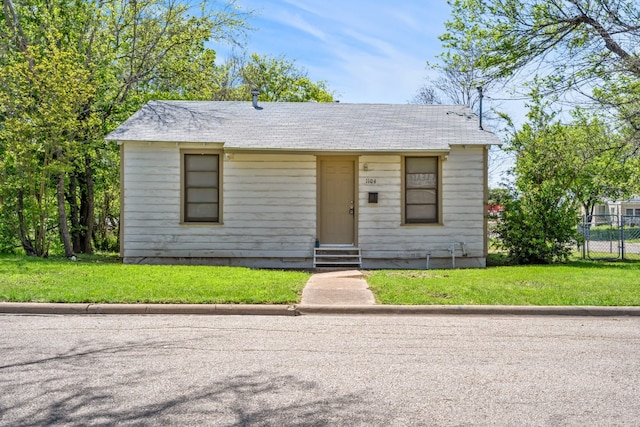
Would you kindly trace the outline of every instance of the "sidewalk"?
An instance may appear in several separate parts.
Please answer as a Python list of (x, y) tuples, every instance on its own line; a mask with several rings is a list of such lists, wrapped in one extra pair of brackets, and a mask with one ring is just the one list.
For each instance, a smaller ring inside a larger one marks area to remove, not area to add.
[(378, 305), (361, 272), (355, 270), (326, 273), (318, 273), (313, 275), (303, 290), (301, 302), (296, 305), (252, 304), (102, 304), (80, 303), (69, 304), (51, 303), (12, 303), (0, 302), (0, 313), (27, 314), (168, 314), (197, 315), (266, 315), (291, 316), (312, 314), (345, 315), (365, 314), (372, 315), (515, 315), (523, 316), (538, 315), (573, 316), (640, 316), (640, 307), (570, 306), (506, 306), (406, 305)]
[(314, 274), (307, 283), (303, 291), (300, 306), (315, 306), (319, 305), (330, 306), (367, 306), (375, 304), (375, 297), (369, 289), (368, 285), (361, 272), (357, 270), (349, 270)]

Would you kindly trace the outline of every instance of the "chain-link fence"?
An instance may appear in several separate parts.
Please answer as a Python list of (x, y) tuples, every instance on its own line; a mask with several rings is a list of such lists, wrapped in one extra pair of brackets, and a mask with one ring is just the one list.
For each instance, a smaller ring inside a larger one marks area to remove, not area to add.
[(584, 243), (582, 247), (582, 253), (584, 258), (595, 259), (613, 259), (640, 260), (640, 216), (620, 215), (587, 215), (581, 218), (580, 228), (580, 232), (584, 239)]

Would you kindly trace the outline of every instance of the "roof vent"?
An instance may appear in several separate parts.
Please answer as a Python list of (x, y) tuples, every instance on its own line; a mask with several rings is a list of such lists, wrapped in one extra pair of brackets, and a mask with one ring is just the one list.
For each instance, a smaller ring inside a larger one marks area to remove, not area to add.
[(258, 89), (252, 89), (250, 93), (251, 93), (252, 97), (252, 104), (255, 109), (258, 109), (258, 97), (260, 93), (260, 90)]

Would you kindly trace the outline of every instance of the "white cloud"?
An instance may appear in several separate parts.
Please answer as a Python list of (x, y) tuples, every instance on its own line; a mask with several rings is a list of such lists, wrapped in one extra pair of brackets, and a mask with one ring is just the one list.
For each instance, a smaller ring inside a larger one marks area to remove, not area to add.
[(310, 23), (298, 14), (287, 11), (283, 11), (275, 15), (271, 15), (271, 19), (274, 21), (299, 30), (316, 38), (322, 40), (326, 40), (326, 33), (316, 26)]
[(373, 52), (377, 52), (387, 57), (392, 57), (395, 51), (394, 47), (388, 42), (378, 37), (368, 35), (360, 33), (350, 29), (345, 29), (344, 34), (348, 37), (347, 40), (356, 40), (369, 47)]
[(309, 71), (310, 79), (327, 81), (329, 88), (336, 91), (339, 99), (344, 102), (379, 102), (402, 103), (410, 101), (424, 80), (426, 60), (433, 60), (440, 49), (440, 43), (436, 36), (443, 31), (443, 23), (448, 17), (448, 7), (445, 0), (397, 0), (391, 3), (386, 0), (271, 0), (266, 4), (258, 0), (244, 0), (246, 6), (260, 8), (261, 15), (255, 18), (258, 30), (251, 38), (248, 49), (261, 54), (284, 55)]

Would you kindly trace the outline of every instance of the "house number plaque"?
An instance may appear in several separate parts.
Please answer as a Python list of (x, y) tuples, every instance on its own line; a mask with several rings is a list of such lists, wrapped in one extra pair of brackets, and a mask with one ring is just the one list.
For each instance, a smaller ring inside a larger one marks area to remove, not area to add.
[(366, 178), (365, 181), (366, 184), (376, 184), (377, 181), (376, 178)]

